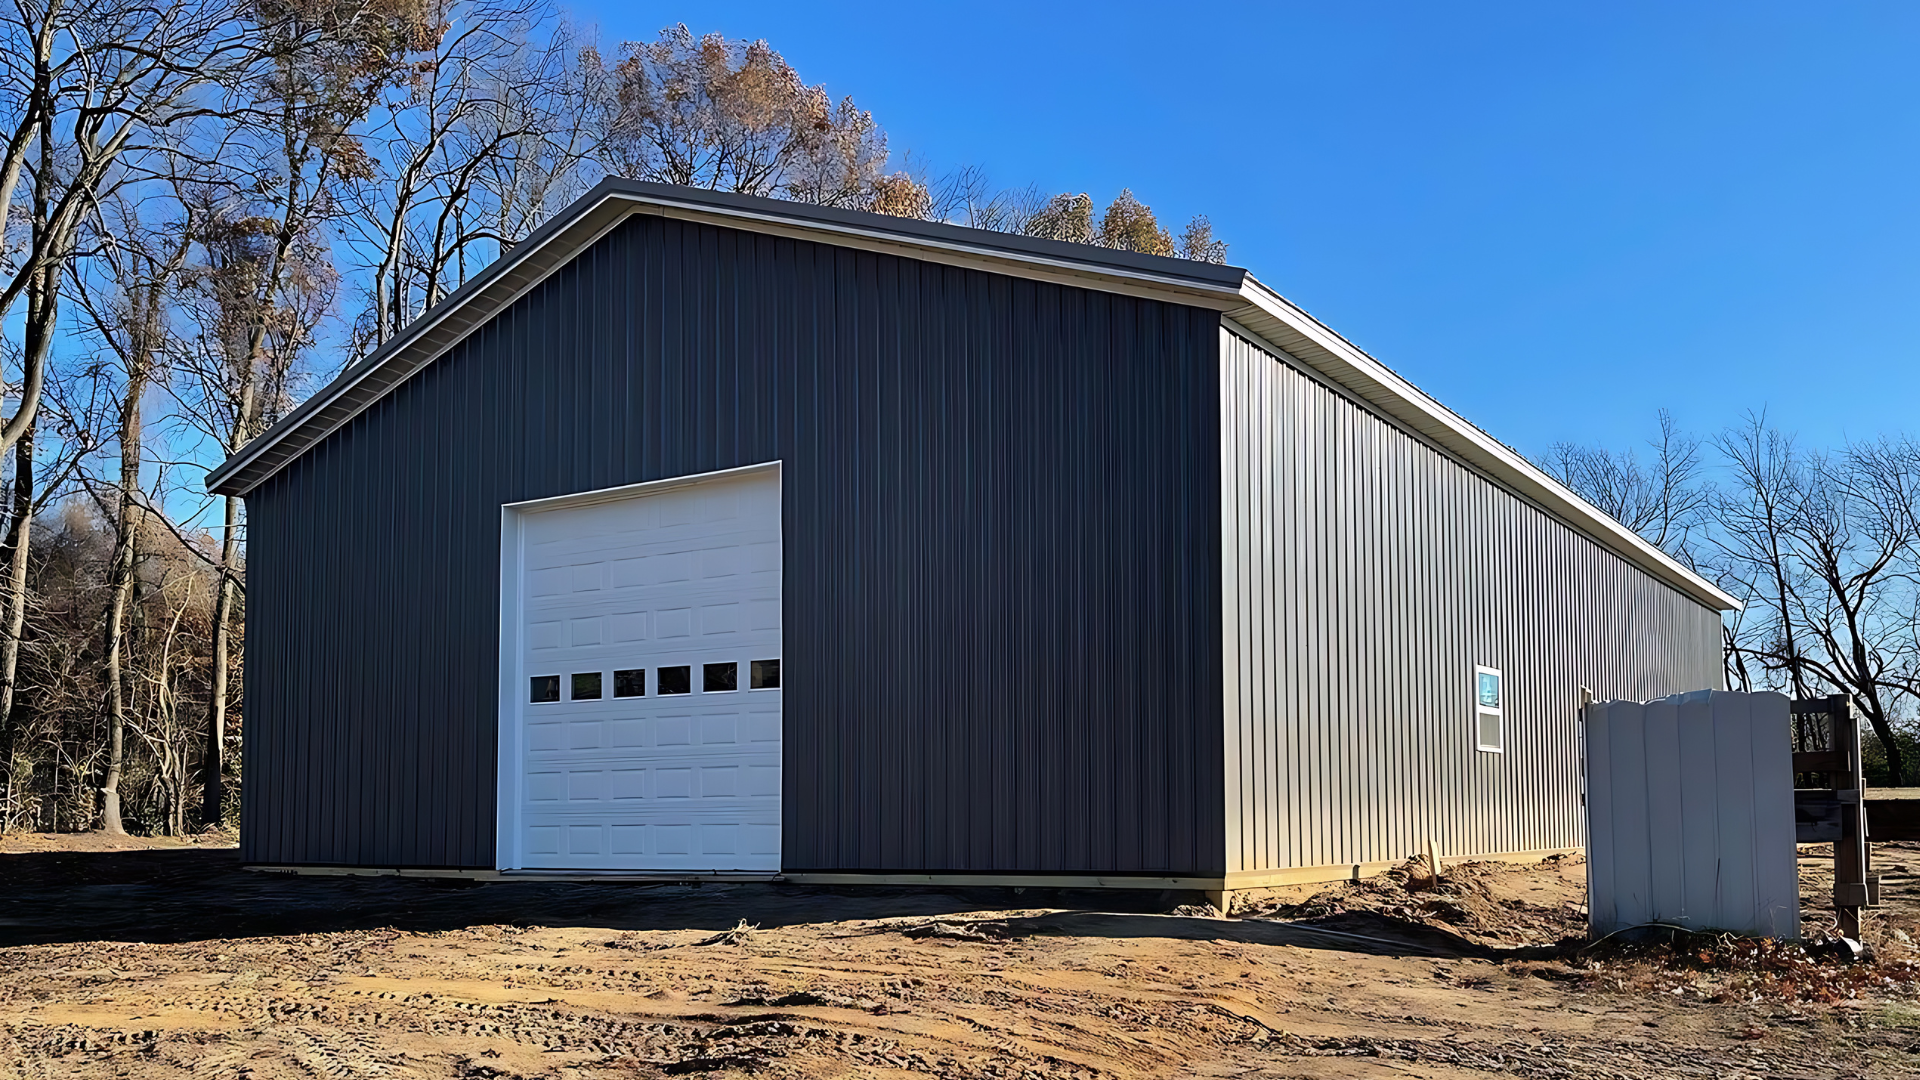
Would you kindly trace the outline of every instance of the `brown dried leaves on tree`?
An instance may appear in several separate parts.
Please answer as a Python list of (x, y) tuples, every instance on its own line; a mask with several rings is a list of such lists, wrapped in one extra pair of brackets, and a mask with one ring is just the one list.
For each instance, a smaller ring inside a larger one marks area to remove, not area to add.
[(629, 43), (613, 72), (601, 163), (610, 173), (631, 178), (787, 199), (822, 205), (921, 216), (929, 205), (924, 185), (903, 174), (885, 172), (889, 155), (885, 135), (869, 112), (857, 108), (850, 97), (834, 103), (822, 86), (807, 86), (790, 64), (764, 41), (730, 41), (716, 33), (697, 38), (683, 25), (665, 29), (653, 43)]
[(1226, 244), (1216, 239), (1206, 217), (1195, 217), (1176, 240), (1128, 189), (1097, 218), (1089, 195), (1062, 194), (1042, 203), (1029, 192), (987, 193), (980, 170), (965, 167), (930, 185), (915, 169), (890, 170), (887, 137), (870, 114), (845, 97), (835, 103), (821, 86), (808, 86), (791, 65), (765, 41), (737, 41), (713, 33), (697, 38), (683, 24), (666, 29), (651, 43), (628, 43), (605, 83), (599, 164), (611, 175), (923, 219), (944, 220), (1082, 244), (1217, 263), (1225, 260)]
[(1124, 189), (1095, 221), (1093, 199), (1087, 194), (1061, 194), (1048, 201), (1025, 221), (1022, 231), (1031, 236), (1159, 256), (1168, 256), (1213, 263), (1224, 263), (1227, 244), (1214, 238), (1210, 221), (1204, 216), (1195, 216), (1184, 229), (1178, 242), (1161, 226), (1151, 208), (1140, 201), (1130, 189)]

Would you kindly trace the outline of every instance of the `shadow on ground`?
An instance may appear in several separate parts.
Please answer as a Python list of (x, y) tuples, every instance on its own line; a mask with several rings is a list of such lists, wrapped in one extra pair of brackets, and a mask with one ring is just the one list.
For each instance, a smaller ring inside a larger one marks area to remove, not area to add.
[[(858, 887), (832, 888), (775, 883), (675, 885), (449, 881), (417, 878), (296, 876), (245, 871), (234, 848), (0, 854), (0, 946), (115, 941), (170, 943), (388, 928), (428, 932), (491, 924), (631, 930), (728, 929), (743, 920), (764, 928), (852, 920), (920, 917), (998, 938), (1049, 935), (1230, 941), (1393, 955), (1487, 957), (1540, 950), (1496, 951), (1428, 926), (1354, 915), (1311, 923), (1163, 917), (1180, 906), (1203, 902), (1198, 893), (1114, 890)], [(1067, 909), (1041, 915), (974, 922), (986, 913), (1033, 908)]]
[(742, 920), (765, 927), (860, 919), (963, 916), (967, 913), (1037, 907), (1079, 907), (1149, 912), (1200, 901), (1199, 894), (1124, 891), (896, 888), (886, 887), (831, 888), (770, 884), (663, 885), (452, 881), (416, 878), (295, 876), (244, 871), (233, 848), (0, 854), (0, 945), (108, 940), (162, 943), (386, 928), (433, 931), (488, 924), (595, 927), (621, 930), (728, 929)]
[(1492, 948), (1446, 930), (1371, 913), (1350, 913), (1327, 919), (1293, 922), (1258, 919), (1168, 919), (1159, 915), (1116, 912), (1108, 908), (1095, 911), (1065, 911), (979, 924), (982, 929), (1008, 937), (1051, 934), (1087, 937), (1147, 937), (1301, 947), (1387, 956), (1424, 956), (1437, 958), (1540, 959), (1561, 955), (1563, 946)]

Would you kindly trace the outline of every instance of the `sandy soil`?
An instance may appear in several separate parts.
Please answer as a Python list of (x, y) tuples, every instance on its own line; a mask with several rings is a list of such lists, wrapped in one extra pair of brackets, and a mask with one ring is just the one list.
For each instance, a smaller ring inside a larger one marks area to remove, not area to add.
[(232, 833), (214, 830), (202, 834), (180, 837), (148, 837), (110, 834), (102, 832), (72, 833), (0, 833), (0, 854), (17, 854), (39, 852), (91, 852), (169, 850), (184, 848), (232, 848), (237, 846), (237, 837)]
[[(1920, 847), (1880, 850), (1890, 903), (1873, 917), (1878, 959), (1862, 965), (1713, 941), (1580, 950), (1581, 862), (1451, 867), (1438, 886), (1411, 868), (1370, 882), (1274, 891), (1253, 898), (1237, 919), (1214, 918), (1185, 895), (803, 888), (759, 885), (666, 887), (516, 883), (464, 887), (395, 878), (298, 878), (241, 872), (231, 848), (4, 838), (0, 856), (0, 1076), (239, 1077), (644, 1077), (676, 1075), (814, 1077), (1725, 1077), (1852, 1078), (1920, 1075), (1920, 1008), (1911, 940), (1920, 934), (1920, 905), (1903, 875)], [(1818, 888), (1815, 859), (1805, 860), (1810, 894)], [(1809, 897), (1808, 926), (1825, 921)]]

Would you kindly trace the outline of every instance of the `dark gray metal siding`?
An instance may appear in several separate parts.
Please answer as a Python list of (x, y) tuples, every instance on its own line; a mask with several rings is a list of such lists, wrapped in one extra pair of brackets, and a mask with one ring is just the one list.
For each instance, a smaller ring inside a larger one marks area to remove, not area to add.
[[(1579, 845), (1577, 713), (1583, 683), (1599, 698), (1642, 698), (1720, 686), (1720, 616), (1240, 336), (1222, 330), (1222, 398), (1228, 869), (1235, 871), (1395, 860), (1414, 854), (1432, 837), (1446, 853), (1487, 853)], [(1507, 694), (1505, 754), (1476, 750), (1472, 691), (1475, 665), (1502, 668)]]
[(649, 216), (635, 217), (251, 494), (243, 858), (259, 863), (486, 867), (494, 858), (500, 504), (781, 459), (785, 506), (785, 864), (789, 870), (1218, 873), (1222, 867), (1218, 317), (1206, 311)]

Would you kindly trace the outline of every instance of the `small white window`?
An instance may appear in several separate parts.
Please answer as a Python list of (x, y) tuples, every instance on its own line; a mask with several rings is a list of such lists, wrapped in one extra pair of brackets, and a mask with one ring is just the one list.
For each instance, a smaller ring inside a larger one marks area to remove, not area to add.
[(1502, 674), (1498, 669), (1481, 666), (1475, 668), (1475, 726), (1478, 751), (1504, 753), (1504, 692)]

